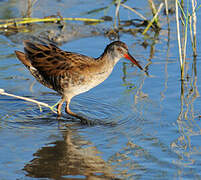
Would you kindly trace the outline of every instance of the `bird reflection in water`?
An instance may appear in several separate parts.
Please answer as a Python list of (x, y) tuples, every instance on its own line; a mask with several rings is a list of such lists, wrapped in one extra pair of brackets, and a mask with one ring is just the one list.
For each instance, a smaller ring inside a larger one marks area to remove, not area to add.
[(59, 140), (49, 144), (48, 146), (43, 147), (37, 151), (33, 156), (37, 156), (27, 164), (25, 166), (23, 170), (27, 172), (26, 176), (38, 178), (52, 178), (56, 179), (60, 178), (69, 179), (102, 179), (106, 180), (115, 179), (119, 179), (114, 176), (112, 167), (98, 155), (101, 153), (95, 147), (90, 145), (91, 143), (82, 139), (77, 133), (77, 131), (68, 128), (66, 131), (62, 131), (64, 140)]

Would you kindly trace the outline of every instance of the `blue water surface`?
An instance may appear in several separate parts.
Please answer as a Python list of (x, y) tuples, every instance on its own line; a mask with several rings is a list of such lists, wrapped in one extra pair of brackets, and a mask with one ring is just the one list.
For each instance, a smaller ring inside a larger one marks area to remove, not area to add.
[[(179, 58), (176, 31), (175, 15), (170, 15), (170, 32), (168, 28), (166, 16), (161, 12), (160, 21), (162, 28), (158, 34), (150, 30), (145, 36), (138, 32), (132, 33), (120, 31), (120, 40), (126, 42), (132, 55), (140, 62), (143, 67), (148, 66), (148, 75), (134, 66), (128, 61), (123, 59), (116, 65), (110, 77), (100, 85), (85, 93), (73, 98), (71, 105), (72, 111), (80, 113), (89, 118), (91, 125), (82, 124), (79, 119), (73, 118), (64, 114), (60, 119), (49, 109), (42, 106), (42, 113), (39, 107), (35, 104), (7, 96), (0, 96), (0, 179), (88, 179), (112, 179), (116, 178), (123, 179), (201, 179), (200, 157), (201, 151), (200, 141), (201, 137), (200, 104), (201, 106), (200, 90), (201, 79), (199, 75), (201, 67), (201, 51), (200, 46), (201, 32), (199, 32), (201, 11), (197, 10), (197, 55), (194, 59), (191, 44), (189, 32), (188, 35), (185, 80), (181, 81)], [(15, 50), (23, 50), (22, 40), (30, 36), (48, 30), (52, 25), (40, 24), (29, 32), (10, 33), (2, 31), (0, 35), (0, 88), (9, 93), (30, 98), (53, 105), (59, 100), (60, 95), (36, 82), (29, 72), (17, 59), (14, 53)], [(75, 17), (100, 18), (104, 16), (115, 17), (115, 6), (112, 1), (94, 1), (90, 0), (84, 1), (45, 1), (36, 1), (32, 13), (33, 17), (45, 17), (60, 12), (63, 17)], [(81, 22), (67, 22), (67, 28), (76, 27), (71, 39), (60, 44), (61, 49), (80, 53), (97, 58), (103, 51), (106, 45), (112, 41), (103, 33), (113, 27), (113, 22), (107, 22), (96, 25), (85, 25)], [(0, 19), (21, 17), (26, 8), (25, 1), (16, 2), (8, 1), (0, 1)], [(127, 1), (126, 5), (133, 7), (149, 19), (152, 15), (147, 1)], [(129, 10), (120, 7), (120, 20), (128, 20), (140, 18)], [(174, 1), (168, 1), (170, 7), (174, 7)], [(135, 28), (134, 26), (129, 26), (124, 29)], [(157, 0), (156, 5), (161, 3)], [(93, 33), (95, 29), (98, 33)]]

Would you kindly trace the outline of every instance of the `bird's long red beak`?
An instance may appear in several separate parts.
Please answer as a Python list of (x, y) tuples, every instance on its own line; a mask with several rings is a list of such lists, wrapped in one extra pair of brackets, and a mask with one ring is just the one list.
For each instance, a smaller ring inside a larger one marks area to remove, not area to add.
[(137, 66), (138, 66), (138, 69), (139, 67), (142, 71), (143, 69), (140, 65), (138, 61), (136, 60), (128, 53), (129, 54), (124, 54), (124, 57), (129, 60)]

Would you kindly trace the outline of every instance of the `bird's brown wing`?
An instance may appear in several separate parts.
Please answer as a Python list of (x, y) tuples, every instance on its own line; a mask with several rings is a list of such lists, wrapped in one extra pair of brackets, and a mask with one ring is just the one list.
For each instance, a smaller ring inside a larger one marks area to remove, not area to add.
[[(70, 84), (71, 83), (79, 84), (83, 78), (82, 76), (87, 68), (94, 63), (96, 63), (94, 59), (80, 54), (69, 52), (63, 51), (53, 44), (41, 44), (33, 43), (29, 41), (24, 41), (24, 47), (25, 55), (24, 62), (21, 60), (26, 66), (32, 65), (32, 67), (36, 69), (37, 74), (32, 73), (37, 80), (46, 86), (51, 88), (57, 91), (62, 93), (63, 88), (67, 86), (70, 80)], [(40, 76), (37, 75), (39, 74)]]
[(37, 44), (27, 41), (24, 42), (25, 47), (24, 48), (27, 59), (31, 62), (32, 66), (36, 68), (39, 72), (44, 73), (47, 75), (53, 75), (58, 76), (56, 75), (62, 74), (67, 71), (70, 71), (78, 69), (83, 69), (88, 66), (88, 64), (94, 63), (94, 59), (80, 54), (69, 52), (64, 51), (60, 49), (56, 46), (52, 44)]

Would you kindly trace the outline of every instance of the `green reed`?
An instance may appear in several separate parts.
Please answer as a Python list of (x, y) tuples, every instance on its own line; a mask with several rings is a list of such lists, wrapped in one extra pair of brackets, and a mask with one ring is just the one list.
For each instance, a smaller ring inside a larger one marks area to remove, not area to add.
[[(179, 53), (180, 66), (181, 74), (181, 79), (184, 80), (184, 76), (186, 57), (186, 48), (188, 40), (188, 30), (190, 34), (190, 35), (193, 53), (193, 57), (197, 55), (196, 48), (196, 20), (197, 20), (196, 16), (196, 12), (201, 6), (200, 4), (197, 8), (197, 1), (195, 0), (191, 0), (192, 7), (190, 9), (189, 4), (189, 0), (186, 1), (186, 3), (182, 0), (179, 3), (179, 0), (175, 0), (175, 13), (177, 28), (177, 34)], [(183, 35), (181, 32), (180, 27), (180, 23), (183, 30)], [(185, 11), (185, 7), (186, 4), (186, 9)]]

